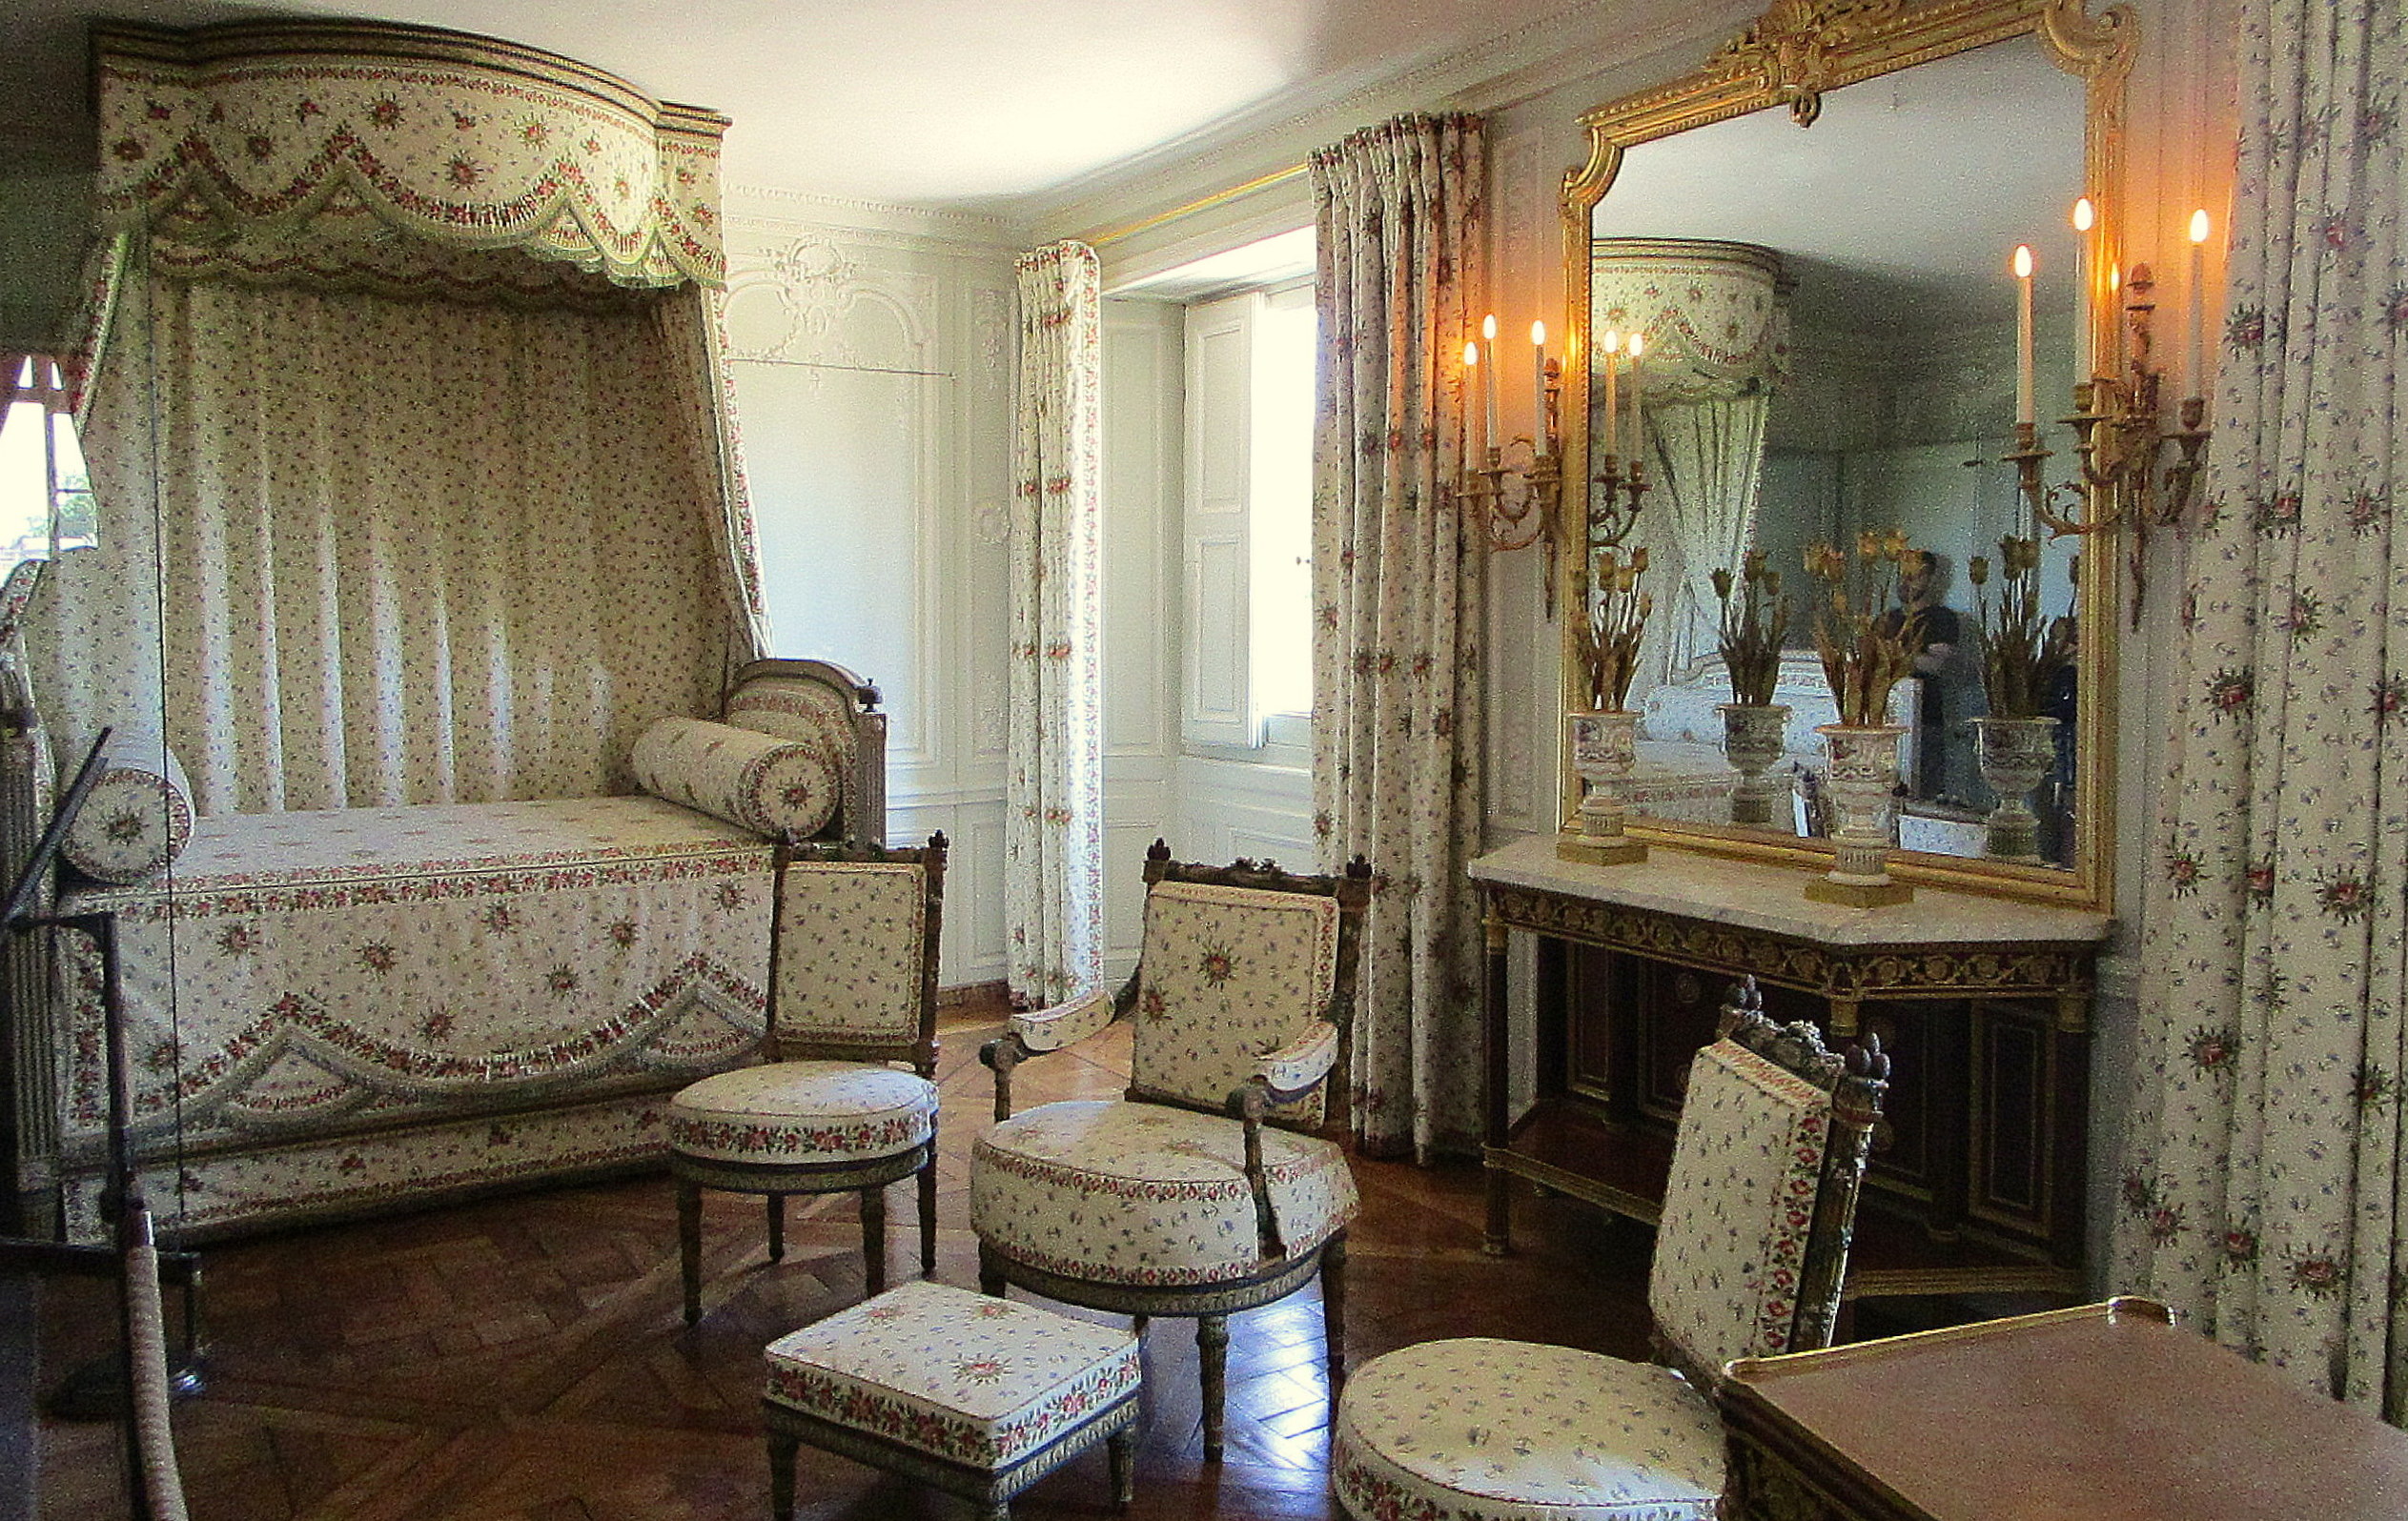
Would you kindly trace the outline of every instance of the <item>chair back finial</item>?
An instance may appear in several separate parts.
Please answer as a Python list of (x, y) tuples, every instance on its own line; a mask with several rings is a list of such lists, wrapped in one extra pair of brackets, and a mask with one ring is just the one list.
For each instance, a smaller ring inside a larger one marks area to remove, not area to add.
[(772, 1060), (816, 1058), (908, 1061), (926, 1076), (932, 1073), (936, 1051), (935, 1018), (944, 877), (949, 842), (939, 832), (921, 847), (780, 842), (776, 863), (767, 1045)]
[(1870, 1137), (1888, 1081), (1888, 1060), (1875, 1040), (1843, 1057), (1827, 1050), (1813, 1024), (1778, 1024), (1763, 1013), (1761, 993), (1748, 977), (1736, 987), (1723, 1013), (1721, 1038), (1701, 1051), (1692, 1065), (1650, 1279), (1650, 1303), (1667, 1358), (1695, 1375), (1714, 1380), (1729, 1360), (1827, 1346), (1831, 1335)]

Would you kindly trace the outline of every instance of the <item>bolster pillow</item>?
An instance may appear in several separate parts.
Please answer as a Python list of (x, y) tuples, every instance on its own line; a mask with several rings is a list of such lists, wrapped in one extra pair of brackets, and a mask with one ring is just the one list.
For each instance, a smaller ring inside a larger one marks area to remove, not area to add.
[(772, 838), (786, 831), (806, 840), (817, 834), (832, 817), (839, 800), (840, 775), (821, 748), (726, 724), (672, 717), (653, 722), (637, 742), (630, 760), (637, 783), (649, 793)]
[(98, 780), (62, 842), (62, 854), (75, 869), (101, 882), (119, 885), (138, 882), (165, 869), (191, 841), (194, 818), (186, 775), (157, 734), (120, 726), (112, 735)]

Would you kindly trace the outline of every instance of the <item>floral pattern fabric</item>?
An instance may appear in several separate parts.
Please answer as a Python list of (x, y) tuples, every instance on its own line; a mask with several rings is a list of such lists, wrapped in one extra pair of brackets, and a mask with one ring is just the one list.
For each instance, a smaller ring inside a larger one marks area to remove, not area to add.
[[(973, 1145), (970, 1177), (970, 1222), (982, 1244), (1043, 1270), (1088, 1281), (1153, 1287), (1208, 1285), (1250, 1277), (1264, 1268), (1252, 1190), (1245, 1175), (1242, 1129), (1235, 1121), (1160, 1105), (1115, 1101), (1061, 1101), (999, 1123)], [(1318, 1138), (1265, 1126), (1261, 1140), (1273, 1207), (1290, 1260), (1305, 1257), (1353, 1218), (1359, 1202), (1341, 1149)]]
[[(145, 1137), (179, 1126), (184, 1146), (277, 1146), (368, 1124), (444, 1118), (464, 1103), (498, 1104), (516, 1094), (554, 1096), (635, 1076), (711, 1072), (757, 1046), (765, 1021), (772, 850), (754, 836), (663, 801), (643, 798), (261, 815), (203, 820), (169, 880), (80, 894), (72, 907), (118, 914), (127, 1027), (134, 1058), (133, 1124)], [(89, 939), (70, 933), (60, 943), (71, 1050), (65, 1070), (66, 1146), (95, 1151), (108, 1115), (97, 963)]]
[(1107, 1027), (1115, 1018), (1115, 1001), (1110, 990), (1098, 989), (1065, 1004), (1027, 1013), (1012, 1013), (1009, 1018), (1009, 1026), (1033, 1053), (1059, 1050)]
[(1691, 1065), (1650, 1273), (1649, 1303), (1659, 1328), (1692, 1367), (1717, 1373), (1731, 1359), (1790, 1351), (1808, 1242), (1830, 1128), (1830, 1094), (1733, 1042), (1720, 1041), (1701, 1051)]
[[(60, 847), (67, 861), (85, 875), (104, 883), (122, 884), (139, 882), (165, 869), (189, 843), (194, 823), (188, 783), (176, 757), (154, 737), (118, 729), (112, 737), (103, 769)], [(79, 758), (83, 747), (70, 747)]]
[(202, 243), (250, 235), (275, 239), (310, 221), (346, 227), (363, 244), (398, 227), (421, 240), (515, 251), (599, 271), (622, 285), (720, 284), (725, 266), (719, 214), (719, 155), (726, 119), (695, 108), (660, 105), (622, 80), (540, 51), (457, 33), (286, 23), (271, 35), (219, 28), (171, 35), (101, 32), (97, 63), (101, 220), (112, 231), (163, 222)]
[(795, 1061), (735, 1069), (704, 1079), (678, 1092), (668, 1108), (668, 1136), (674, 1150), (703, 1159), (751, 1164), (837, 1163), (888, 1157), (926, 1144), (933, 1135), (938, 1101), (935, 1085), (914, 1074), (854, 1062)]
[(907, 1284), (773, 1341), (765, 1350), (767, 1400), (843, 1427), (901, 1443), (947, 1461), (992, 1470), (1007, 1469), (1114, 1408), (1138, 1389), (1141, 1377), (1140, 1343), (1132, 1332), (925, 1280)]
[(2169, 1301), (2221, 1342), (2394, 1423), (2408, 1424), (2408, 1198), (2401, 1188), (2408, 1039), (2408, 537), (2396, 525), (2408, 465), (2408, 172), (2407, 21), (2394, 0), (2249, 0), (2241, 6), (2241, 146), (2205, 507), (2190, 532), (2165, 801), (2144, 921), (2138, 1086), (2126, 1133), (2112, 1283)]
[(630, 759), (634, 780), (644, 791), (772, 838), (787, 832), (802, 840), (815, 836), (835, 813), (840, 794), (843, 752), (779, 739), (746, 728), (694, 719), (671, 718), (655, 721), (638, 740)]
[(925, 1000), (926, 868), (915, 862), (795, 862), (788, 863), (782, 881), (772, 1033), (778, 1041), (914, 1041), (921, 1033)]
[(1010, 660), (1004, 885), (1010, 990), (1032, 1004), (1054, 1004), (1088, 990), (1101, 979), (1105, 940), (1102, 897), (1103, 754), (1101, 709), (1101, 276), (1098, 256), (1082, 243), (1062, 242), (1022, 256), (1017, 265), (1020, 332), (1010, 545)]
[(1711, 1403), (1671, 1370), (1560, 1347), (1486, 1339), (1457, 1339), (1416, 1344), (1376, 1359), (1357, 1371), (1344, 1388), (1333, 1428), (1331, 1466), (1338, 1500), (1356, 1521), (1715, 1521), (1725, 1468), (1722, 1427)]
[[(1165, 881), (1149, 890), (1133, 1014), (1133, 1085), (1216, 1109), (1256, 1071), (1261, 1059), (1328, 1026), (1324, 1015), (1335, 990), (1340, 908), (1333, 896)], [(1283, 1112), (1304, 1125), (1318, 1123), (1322, 1099), (1318, 1095)]]
[(1476, 334), (1483, 284), (1485, 123), (1479, 117), (1413, 115), (1357, 133), (1310, 160), (1317, 227), (1318, 386), (1313, 523), (1315, 825), (1325, 871), (1361, 853), (1377, 871), (1362, 937), (1351, 1065), (1353, 1122), (1366, 1148), (1378, 1153), (1475, 1152), (1480, 1130), (1479, 902), (1464, 868), (1481, 848), (1484, 782), (1480, 635), (1484, 625), (1486, 537), (1459, 506), (1450, 488), (1466, 462), (1458, 393), (1462, 344)]

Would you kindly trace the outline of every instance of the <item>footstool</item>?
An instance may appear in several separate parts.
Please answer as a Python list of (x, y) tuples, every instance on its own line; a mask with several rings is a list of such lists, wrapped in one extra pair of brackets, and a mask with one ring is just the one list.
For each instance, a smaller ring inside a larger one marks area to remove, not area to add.
[(924, 1280), (907, 1284), (784, 1336), (767, 1347), (764, 1407), (775, 1521), (790, 1521), (794, 1508), (794, 1459), (803, 1442), (964, 1495), (1002, 1521), (1013, 1495), (1096, 1443), (1109, 1441), (1114, 1499), (1125, 1507), (1133, 1497), (1133, 1461), (1140, 1379), (1140, 1343), (1133, 1332)]

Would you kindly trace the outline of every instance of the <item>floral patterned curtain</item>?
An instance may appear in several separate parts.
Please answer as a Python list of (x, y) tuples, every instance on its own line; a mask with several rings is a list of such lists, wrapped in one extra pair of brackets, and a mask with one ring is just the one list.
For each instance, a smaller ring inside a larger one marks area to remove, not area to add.
[(1480, 1122), (1479, 903), (1463, 868), (1481, 846), (1483, 786), (1481, 649), (1486, 542), (1451, 496), (1464, 455), (1457, 368), (1482, 285), (1485, 122), (1477, 117), (1406, 115), (1314, 154), (1310, 170), (1316, 208), (1320, 345), (1313, 535), (1316, 828), (1327, 870), (1360, 852), (1374, 863), (1374, 892), (1361, 943), (1349, 1094), (1354, 1125), (1366, 1150), (1421, 1155), (1474, 1150)]
[(2408, 481), (2408, 420), (2400, 407), (2408, 344), (2408, 168), (2401, 117), (2408, 43), (2398, 0), (2248, 0), (2244, 10), (2243, 135), (2207, 518), (2193, 546), (2166, 819), (2147, 907), (2140, 1088), (2127, 1135), (2113, 1287), (2164, 1296), (2220, 1340), (2394, 1423), (2408, 1422), (2408, 1220), (2402, 1147), (2408, 1048), (2408, 541), (2396, 526), (2395, 504)]
[(1100, 260), (1086, 245), (1066, 241), (1023, 255), (1017, 262), (1020, 333), (1011, 539), (1011, 652), (1005, 881), (1011, 992), (1036, 1004), (1053, 1004), (1090, 989), (1102, 976), (1102, 749), (1100, 652)]

